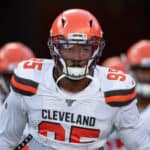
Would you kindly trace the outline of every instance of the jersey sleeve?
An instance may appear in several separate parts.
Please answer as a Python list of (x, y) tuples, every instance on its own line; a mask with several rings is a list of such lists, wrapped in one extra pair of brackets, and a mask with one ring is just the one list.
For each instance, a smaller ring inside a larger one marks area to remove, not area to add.
[(22, 95), (16, 94), (12, 90), (6, 99), (2, 107), (2, 109), (0, 115), (0, 149), (7, 150), (13, 150), (19, 141), (21, 137), (27, 121), (27, 118), (25, 108), (24, 109), (25, 105), (23, 103), (23, 98), (20, 96)]
[(117, 131), (120, 137), (124, 143), (127, 149), (130, 150), (135, 150), (133, 149), (140, 150), (149, 150), (150, 148), (150, 136), (145, 127), (144, 128), (144, 123), (140, 116), (138, 109), (136, 105), (136, 101), (133, 101), (133, 102), (126, 106), (121, 107), (117, 114), (115, 120), (114, 118), (114, 123)]
[(105, 102), (109, 105), (113, 107), (118, 107), (125, 106), (129, 104), (136, 99), (137, 94), (135, 88), (136, 83), (135, 82), (133, 78), (129, 75), (122, 72), (119, 72), (115, 73), (107, 73), (107, 80), (105, 80), (104, 87), (104, 94)]

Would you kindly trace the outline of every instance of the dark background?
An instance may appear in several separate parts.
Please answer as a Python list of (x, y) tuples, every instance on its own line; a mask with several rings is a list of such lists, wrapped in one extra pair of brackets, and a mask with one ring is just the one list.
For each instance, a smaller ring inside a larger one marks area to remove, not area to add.
[(124, 52), (135, 42), (143, 38), (150, 39), (150, 6), (148, 1), (140, 0), (78, 0), (74, 1), (70, 0), (55, 0), (54, 2), (51, 0), (17, 0), (9, 1), (5, 0), (0, 6), (0, 48), (5, 42), (16, 41), (20, 41), (26, 44), (33, 49), (37, 57), (46, 58), (50, 58), (49, 51), (47, 45), (47, 41), (50, 27), (53, 21), (57, 15), (65, 9), (72, 8), (82, 8), (87, 9), (95, 15), (99, 21), (102, 27), (104, 34), (104, 38), (106, 42), (106, 46), (104, 50), (102, 60), (109, 56), (118, 55), (123, 52)]

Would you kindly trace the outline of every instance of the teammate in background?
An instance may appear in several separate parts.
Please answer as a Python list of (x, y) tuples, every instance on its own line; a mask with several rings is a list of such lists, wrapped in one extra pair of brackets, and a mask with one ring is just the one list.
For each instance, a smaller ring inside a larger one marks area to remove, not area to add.
[(149, 130), (149, 134), (150, 132), (150, 126), (149, 128), (150, 120), (150, 40), (148, 39), (144, 39), (146, 40), (141, 40), (132, 45), (128, 50), (126, 56), (127, 54), (127, 59), (130, 69), (130, 71), (133, 76), (136, 80), (137, 84), (136, 88), (138, 96), (138, 107), (141, 113), (142, 118), (144, 119), (145, 125)]
[(16, 68), (17, 64), (21, 61), (31, 58), (34, 58), (35, 56), (31, 49), (22, 43), (20, 42), (8, 42), (10, 43), (5, 43), (0, 49), (0, 103), (2, 104), (6, 96), (9, 92), (9, 89), (11, 76), (13, 72), (14, 68)]
[(30, 133), (20, 144), (16, 149), (20, 149), (28, 146), (29, 150), (83, 150), (92, 150), (102, 148), (110, 134), (116, 129), (126, 145), (128, 150), (150, 150), (150, 137), (142, 125), (136, 103), (135, 83), (131, 76), (107, 68), (96, 65), (97, 60), (99, 60), (104, 46), (103, 33), (99, 23), (95, 17), (88, 11), (81, 9), (70, 9), (61, 13), (54, 21), (50, 30), (50, 37), (48, 43), (53, 60), (41, 59), (25, 61), (19, 64), (15, 71), (11, 81), (12, 83), (12, 89), (4, 104), (2, 111), (2, 115), (0, 117), (0, 123), (2, 126), (0, 129), (0, 149), (8, 150), (12, 150), (17, 146), (25, 126), (28, 122)]
[(117, 70), (123, 71), (124, 73), (128, 73), (127, 67), (125, 62), (122, 60), (120, 56), (111, 56), (113, 57), (109, 57), (104, 60), (101, 65), (107, 67), (113, 68)]
[[(125, 73), (128, 73), (126, 61), (123, 60), (121, 56), (111, 56), (113, 57), (109, 57), (104, 60), (101, 65), (107, 67), (115, 69), (119, 71), (121, 71)], [(104, 147), (105, 150), (126, 150), (126, 149), (123, 143), (120, 139), (120, 138), (116, 132), (115, 130), (109, 137), (107, 141), (105, 146)]]

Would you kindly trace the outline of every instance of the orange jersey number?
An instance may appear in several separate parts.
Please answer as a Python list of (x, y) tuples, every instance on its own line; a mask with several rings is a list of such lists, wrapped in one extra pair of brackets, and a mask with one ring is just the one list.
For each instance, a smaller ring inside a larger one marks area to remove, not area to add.
[(41, 59), (34, 58), (25, 62), (23, 67), (25, 68), (23, 69), (35, 69), (36, 67), (37, 70), (41, 70), (42, 68), (42, 66), (43, 60)]
[(111, 68), (109, 68), (107, 76), (107, 79), (112, 80), (118, 80), (122, 81), (126, 80), (126, 75), (123, 73), (118, 73), (118, 70)]
[[(55, 134), (55, 139), (61, 141), (65, 141), (65, 135), (66, 137), (65, 133), (66, 135), (65, 131), (66, 132), (63, 126), (59, 123), (55, 123), (44, 121), (39, 124), (39, 133), (45, 136), (47, 136), (48, 132), (54, 132)], [(71, 127), (70, 136), (70, 142), (73, 143), (83, 143), (79, 140), (83, 137), (90, 138), (94, 139), (92, 138), (98, 138), (99, 136), (100, 131), (96, 129), (81, 128), (79, 127), (73, 126)]]

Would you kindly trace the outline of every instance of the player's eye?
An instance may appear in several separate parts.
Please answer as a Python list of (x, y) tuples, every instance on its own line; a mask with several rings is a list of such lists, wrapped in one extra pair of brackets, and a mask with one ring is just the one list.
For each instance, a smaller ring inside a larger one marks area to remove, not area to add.
[(57, 44), (56, 47), (57, 49), (62, 50), (72, 50), (74, 46), (75, 45), (69, 44)]

